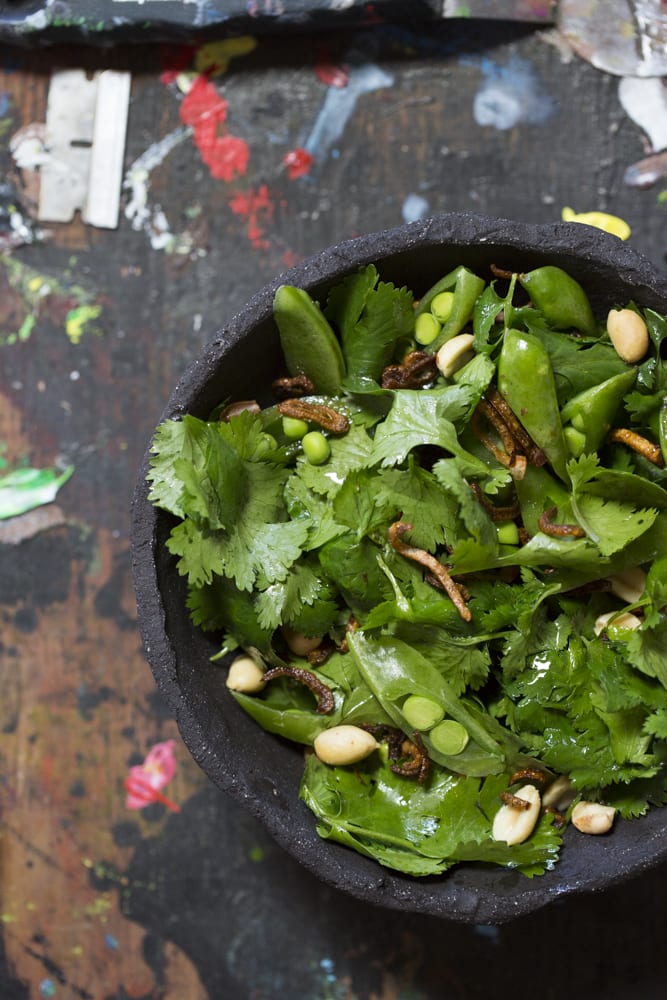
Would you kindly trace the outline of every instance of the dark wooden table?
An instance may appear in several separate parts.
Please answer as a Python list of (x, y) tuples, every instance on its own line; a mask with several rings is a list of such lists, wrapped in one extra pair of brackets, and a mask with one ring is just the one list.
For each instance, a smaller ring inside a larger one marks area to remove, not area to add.
[[(623, 182), (627, 168), (647, 153), (646, 137), (618, 102), (618, 80), (572, 54), (557, 36), (526, 25), (464, 21), (426, 27), (386, 24), (339, 34), (263, 37), (224, 66), (221, 50), (214, 50), (220, 131), (243, 141), (200, 149), (183, 122), (179, 74), (204, 65), (196, 48), (128, 47), (121, 50), (4, 49), (0, 77), (0, 121), (5, 251), (0, 258), (0, 456), (10, 469), (74, 469), (53, 502), (0, 522), (0, 713), (1, 894), (0, 993), (2, 1000), (47, 997), (95, 1000), (437, 1000), (441, 998), (534, 997), (658, 998), (664, 996), (667, 958), (664, 941), (667, 869), (652, 871), (599, 896), (573, 897), (503, 927), (470, 927), (371, 908), (318, 883), (275, 846), (258, 824), (207, 782), (191, 760), (157, 694), (140, 646), (129, 561), (129, 501), (144, 449), (178, 374), (253, 291), (288, 265), (337, 240), (440, 211), (467, 210), (536, 222), (559, 221), (562, 208), (609, 211), (630, 223), (633, 245), (663, 268), (667, 246), (667, 182), (640, 189)], [(130, 68), (133, 72), (121, 221), (116, 231), (37, 222), (35, 157), (24, 147), (19, 166), (9, 147), (20, 128), (44, 121), (50, 71), (65, 66)], [(172, 740), (176, 773), (163, 792), (181, 811), (156, 803), (136, 811), (126, 808), (125, 778), (155, 744)]]

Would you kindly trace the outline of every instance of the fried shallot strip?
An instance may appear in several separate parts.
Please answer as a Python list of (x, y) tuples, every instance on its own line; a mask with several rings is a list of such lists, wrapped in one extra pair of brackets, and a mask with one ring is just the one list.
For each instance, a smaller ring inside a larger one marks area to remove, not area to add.
[(463, 620), (470, 621), (472, 616), (459, 586), (452, 578), (444, 565), (428, 552), (403, 542), (402, 537), (405, 533), (414, 530), (414, 526), (406, 522), (397, 521), (390, 525), (388, 532), (389, 542), (394, 550), (405, 557), (422, 565), (432, 574), (451, 599)]
[(420, 388), (432, 381), (438, 375), (435, 354), (418, 351), (413, 351), (406, 355), (401, 363), (389, 365), (382, 371), (381, 384), (384, 389)]
[(500, 798), (504, 804), (519, 809), (526, 810), (531, 807), (531, 802), (518, 796), (514, 795), (508, 791), (504, 791), (500, 793)]
[(315, 385), (309, 377), (304, 374), (298, 374), (294, 376), (279, 378), (273, 381), (272, 386), (275, 395), (280, 399), (285, 399), (310, 395), (314, 393), (315, 389)]
[(299, 399), (289, 399), (279, 403), (277, 408), (281, 415), (314, 423), (333, 434), (344, 434), (349, 430), (350, 422), (346, 415), (328, 406)]
[(553, 523), (552, 519), (557, 512), (557, 507), (554, 506), (542, 513), (538, 519), (538, 526), (541, 532), (551, 537), (567, 537), (580, 538), (585, 537), (585, 532), (579, 525), (573, 524), (557, 524)]
[(312, 672), (303, 668), (299, 668), (288, 665), (273, 667), (264, 673), (264, 681), (267, 682), (285, 676), (289, 677), (303, 684), (311, 690), (317, 699), (317, 713), (322, 714), (327, 714), (334, 710), (335, 704), (333, 693), (329, 687), (318, 677)]
[(495, 506), (486, 499), (478, 483), (472, 482), (471, 488), (476, 497), (494, 522), (502, 522), (511, 521), (517, 518), (521, 512), (520, 505), (517, 498), (512, 505), (506, 506)]
[[(473, 431), (478, 439), (496, 459), (499, 463), (508, 468), (513, 478), (519, 480), (525, 476), (527, 465), (527, 457), (517, 449), (517, 444), (509, 428), (498, 412), (486, 400), (481, 400), (473, 414), (471, 424)], [(505, 450), (498, 447), (490, 436), (483, 431), (481, 424), (482, 415), (486, 417), (487, 421), (494, 427), (503, 444)]]
[(660, 447), (632, 430), (624, 428), (618, 428), (611, 431), (609, 435), (610, 440), (626, 445), (655, 465), (659, 467), (664, 467), (664, 459)]
[(539, 467), (546, 463), (546, 456), (531, 438), (505, 399), (495, 387), (491, 386), (486, 392), (485, 397), (490, 404), (498, 413), (509, 429), (514, 438), (531, 463)]

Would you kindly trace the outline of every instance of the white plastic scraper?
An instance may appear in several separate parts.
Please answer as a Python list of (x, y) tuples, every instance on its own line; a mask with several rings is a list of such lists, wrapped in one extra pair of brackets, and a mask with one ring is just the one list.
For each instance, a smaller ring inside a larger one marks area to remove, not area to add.
[(46, 222), (70, 222), (78, 209), (84, 222), (93, 226), (112, 229), (118, 225), (131, 76), (128, 72), (105, 70), (97, 72), (90, 78), (80, 68), (55, 71), (52, 76), (48, 95), (46, 123), (46, 161), (42, 164), (38, 218)]

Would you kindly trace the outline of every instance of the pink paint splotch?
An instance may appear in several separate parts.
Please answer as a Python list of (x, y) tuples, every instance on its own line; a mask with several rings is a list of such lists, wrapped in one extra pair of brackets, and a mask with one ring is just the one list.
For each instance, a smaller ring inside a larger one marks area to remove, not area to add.
[(209, 169), (214, 178), (229, 182), (246, 173), (250, 153), (248, 145), (245, 140), (228, 132), (225, 127), (228, 110), (228, 103), (219, 93), (217, 89), (204, 74), (200, 74), (194, 81), (181, 103), (180, 116), (184, 124), (192, 127), (194, 140), (203, 161)]
[(275, 207), (267, 185), (263, 184), (258, 187), (244, 192), (239, 192), (229, 201), (232, 212), (247, 219), (247, 234), (251, 244), (256, 249), (268, 249), (270, 244), (266, 236), (266, 230), (273, 218)]
[(173, 812), (180, 812), (180, 807), (167, 798), (161, 791), (172, 779), (176, 771), (176, 762), (174, 754), (175, 740), (168, 740), (154, 745), (147, 754), (142, 764), (131, 767), (124, 781), (124, 786), (127, 792), (125, 806), (129, 809), (141, 809), (153, 803), (158, 802), (164, 805)]

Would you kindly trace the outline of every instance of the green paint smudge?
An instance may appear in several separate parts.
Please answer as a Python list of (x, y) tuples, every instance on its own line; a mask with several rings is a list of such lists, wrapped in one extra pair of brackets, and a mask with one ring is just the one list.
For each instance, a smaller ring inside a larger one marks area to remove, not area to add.
[[(58, 306), (57, 312), (62, 315), (66, 306), (65, 332), (73, 344), (77, 344), (84, 333), (98, 332), (91, 323), (101, 315), (102, 307), (95, 302), (96, 295), (79, 284), (42, 273), (7, 254), (0, 254), (0, 269), (5, 271), (5, 281), (21, 298), (25, 312), (18, 329), (14, 331), (0, 331), (0, 345), (12, 345), (29, 339), (43, 314), (48, 318), (49, 310), (48, 301)], [(0, 275), (0, 289), (3, 280)]]
[(17, 516), (54, 501), (60, 487), (69, 479), (75, 468), (70, 466), (62, 472), (47, 469), (19, 468), (0, 476), (0, 520)]
[(73, 344), (78, 344), (81, 338), (86, 331), (86, 327), (89, 323), (98, 318), (101, 312), (101, 306), (97, 305), (80, 305), (71, 310), (67, 315), (65, 323), (65, 327), (67, 335)]
[(257, 845), (251, 848), (248, 855), (250, 861), (256, 863), (260, 863), (264, 860), (265, 856), (264, 850), (261, 846)]

